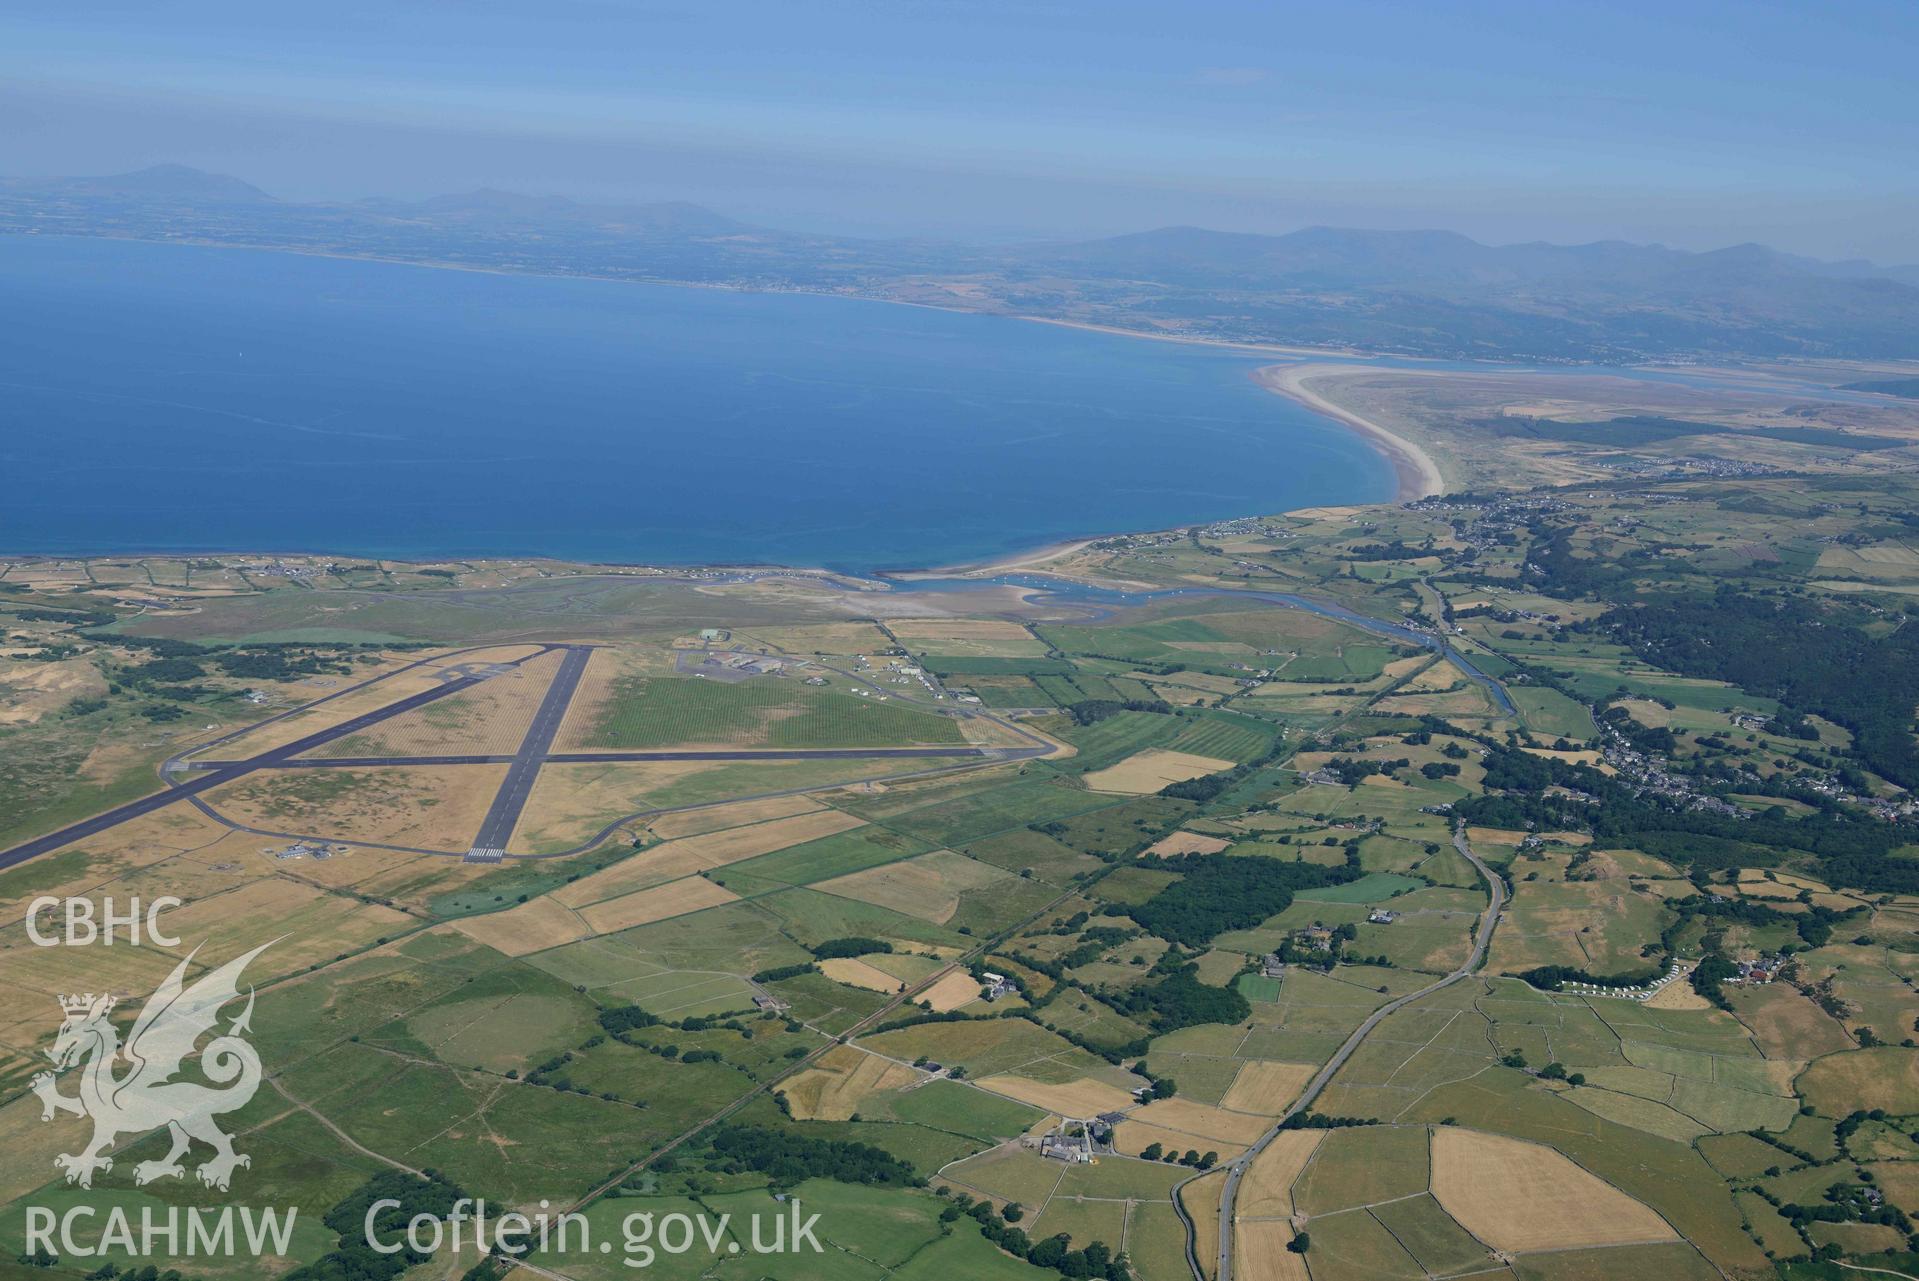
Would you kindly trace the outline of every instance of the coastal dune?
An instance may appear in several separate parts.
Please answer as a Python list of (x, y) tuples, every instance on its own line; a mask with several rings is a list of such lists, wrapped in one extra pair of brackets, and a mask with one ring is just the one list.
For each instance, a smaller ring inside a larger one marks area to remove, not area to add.
[(1409, 501), (1440, 494), (1446, 489), (1443, 475), (1431, 456), (1415, 443), (1330, 400), (1314, 388), (1315, 381), (1366, 371), (1330, 364), (1270, 365), (1256, 370), (1253, 378), (1267, 389), (1290, 398), (1353, 429), (1375, 446), (1394, 467), (1397, 478), (1397, 501)]

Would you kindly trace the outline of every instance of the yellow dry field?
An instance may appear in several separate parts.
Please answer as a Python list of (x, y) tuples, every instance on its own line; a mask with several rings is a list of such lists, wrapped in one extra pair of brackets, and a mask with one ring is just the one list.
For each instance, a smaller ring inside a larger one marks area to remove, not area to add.
[(1153, 793), (1168, 785), (1232, 768), (1233, 761), (1162, 749), (1148, 749), (1128, 757), (1114, 765), (1084, 776), (1085, 786), (1094, 791), (1140, 795)]
[[(7, 1059), (6, 1050), (27, 1051), (50, 1042), (64, 1018), (58, 1001), (62, 995), (89, 991), (110, 993), (135, 1010), (156, 989), (179, 959), (157, 948), (128, 946), (69, 948), (35, 946), (25, 938), (23, 929), (15, 926), (0, 943), (0, 972), (7, 979), (0, 987), (0, 1063)], [(36, 1068), (50, 1066), (35, 1050)], [(195, 965), (193, 973), (204, 973), (206, 967)], [(222, 959), (231, 959), (223, 950), (219, 953)]]
[(1648, 1008), (1667, 1010), (1704, 1010), (1712, 1008), (1711, 1003), (1696, 991), (1688, 980), (1689, 970), (1667, 984), (1642, 1004)]
[(465, 753), (510, 754), (518, 750), (533, 717), (559, 667), (562, 655), (557, 650), (530, 659), (512, 670), (487, 679), (466, 690), (399, 715), (316, 749), (311, 755), (327, 758), (394, 755), (424, 755)]
[(166, 914), (166, 930), (181, 941), (173, 953), (180, 959), (199, 948), (196, 965), (217, 964), (261, 944), (272, 944), (247, 971), (250, 982), (261, 983), (269, 976), (289, 974), (410, 927), (413, 918), (387, 907), (327, 892), (283, 877), (266, 877), (190, 903)]
[(1458, 670), (1448, 662), (1435, 663), (1421, 671), (1407, 681), (1405, 688), (1410, 691), (1431, 692), (1449, 690), (1460, 684), (1463, 678)]
[(300, 710), (282, 720), (262, 725), (206, 754), (216, 759), (242, 759), (275, 748), (440, 685), (438, 665), (429, 665), (382, 678), (363, 688), (344, 693), (316, 706)]
[(836, 957), (819, 962), (819, 969), (826, 977), (842, 984), (882, 993), (897, 993), (902, 987), (901, 980), (856, 957)]
[(696, 912), (738, 900), (738, 895), (701, 877), (696, 876), (580, 908), (580, 916), (598, 933), (610, 933), (640, 925)]
[(460, 918), (452, 923), (452, 928), (477, 942), (514, 957), (527, 955), (591, 937), (594, 931), (575, 911), (556, 902), (550, 897), (540, 897), (502, 912)]
[(889, 625), (894, 634), (904, 639), (940, 639), (955, 637), (983, 640), (1032, 639), (1031, 634), (1020, 624), (1006, 620), (946, 618), (905, 618), (892, 621)]
[(1220, 1103), (1222, 1109), (1277, 1116), (1295, 1099), (1316, 1070), (1313, 1065), (1271, 1061), (1248, 1061), (1242, 1065)]
[(1467, 838), (1470, 843), (1475, 844), (1499, 845), (1518, 847), (1529, 833), (1511, 830), (1474, 826), (1469, 826), (1467, 830)]
[(1117, 1087), (1086, 1077), (1067, 1083), (1048, 1083), (1011, 1075), (997, 1075), (978, 1079), (975, 1083), (982, 1088), (1063, 1116), (1082, 1119), (1096, 1116), (1103, 1112), (1124, 1110), (1134, 1104), (1131, 1095)]
[(900, 1089), (912, 1084), (920, 1075), (909, 1066), (843, 1044), (826, 1052), (813, 1065), (781, 1084), (778, 1091), (786, 1096), (792, 1116), (798, 1120), (844, 1121), (852, 1118), (865, 1098), (876, 1092)]
[(928, 1006), (935, 1012), (941, 1013), (960, 1008), (980, 998), (980, 986), (967, 971), (957, 970), (940, 979), (916, 997), (917, 1001)]
[(962, 895), (1012, 878), (1000, 868), (948, 851), (941, 850), (817, 883), (811, 888), (938, 923), (948, 922), (959, 908)]
[(557, 763), (543, 765), (508, 846), (516, 851), (551, 853), (582, 845), (616, 822), (649, 807), (649, 793), (717, 767), (712, 761)]
[(20, 725), (33, 723), (78, 698), (104, 696), (107, 691), (105, 679), (89, 658), (78, 658), (59, 662), (22, 662), (0, 661), (0, 725)]
[[(1397, 694), (1381, 699), (1375, 706), (1379, 711), (1412, 716), (1428, 715), (1462, 717), (1476, 717), (1487, 716), (1495, 711), (1489, 696), (1476, 684), (1467, 684), (1462, 688), (1449, 692)], [(1326, 710), (1339, 710), (1339, 703), (1329, 701)]]
[(1236, 1201), (1236, 1212), (1242, 1218), (1289, 1218), (1294, 1212), (1292, 1186), (1325, 1136), (1326, 1131), (1301, 1129), (1282, 1132), (1255, 1157), (1245, 1176)]
[(214, 808), (232, 820), (263, 831), (284, 832), (350, 842), (368, 842), (461, 853), (468, 849), (508, 768), (500, 765), (378, 767), (271, 771), (250, 775), (202, 794)]
[(1233, 1239), (1236, 1275), (1267, 1281), (1311, 1281), (1304, 1255), (1290, 1251), (1287, 1247), (1294, 1234), (1289, 1223), (1277, 1220), (1239, 1223), (1235, 1228)]
[(735, 639), (767, 645), (791, 654), (869, 655), (892, 647), (892, 642), (874, 624), (866, 622), (810, 624), (753, 629), (749, 632), (736, 630)]
[(70, 848), (85, 851), (85, 859), (49, 856), (0, 877), (0, 925), (13, 934), (20, 933), (26, 904), (42, 894), (63, 897), (82, 895), (142, 868), (151, 867), (191, 850), (208, 848), (231, 833), (188, 805), (175, 805), (148, 814), (75, 842)]
[(1632, 719), (1642, 725), (1653, 729), (1670, 727), (1673, 714), (1662, 705), (1649, 699), (1631, 698), (1618, 701), (1616, 705), (1625, 708)]
[(1147, 855), (1169, 856), (1193, 853), (1202, 854), (1218, 853), (1230, 847), (1231, 842), (1219, 837), (1183, 831), (1177, 831), (1157, 842), (1146, 851)]
[[(1238, 679), (1204, 673), (1187, 671), (1170, 676), (1160, 676), (1143, 672), (1133, 672), (1126, 674), (1130, 678), (1171, 691), (1178, 690), (1190, 695), (1196, 694), (1202, 696), (1237, 695), (1243, 691)], [(1169, 701), (1193, 701), (1189, 698), (1183, 700), (1169, 698)]]
[(592, 744), (605, 710), (613, 696), (615, 683), (626, 675), (663, 674), (672, 670), (672, 656), (659, 650), (639, 648), (614, 649), (600, 648), (592, 653), (554, 742), (554, 751), (580, 750)]
[(1808, 878), (1787, 873), (1773, 872), (1769, 878), (1765, 872), (1754, 869), (1742, 869), (1737, 886), (1744, 896), (1774, 899), (1795, 899), (1802, 891), (1810, 893), (1814, 905), (1843, 913), (1865, 902), (1856, 896), (1833, 891), (1825, 884)]
[[(1179, 1098), (1156, 1100), (1132, 1113), (1127, 1125), (1138, 1123), (1183, 1133), (1191, 1137), (1243, 1145), (1250, 1145), (1270, 1128), (1270, 1120), (1264, 1116), (1254, 1116)], [(1240, 1084), (1236, 1077), (1235, 1088)]]
[(10, 1202), (46, 1184), (57, 1175), (54, 1158), (58, 1153), (78, 1151), (90, 1129), (82, 1120), (69, 1117), (56, 1124), (42, 1123), (42, 1105), (37, 1097), (24, 1091), (0, 1109), (0, 1196)]
[(865, 821), (837, 810), (820, 809), (786, 818), (721, 830), (664, 842), (556, 891), (555, 898), (570, 906), (583, 906), (635, 890), (672, 881), (691, 874), (765, 854), (862, 826)]
[(1590, 1173), (1549, 1147), (1445, 1125), (1432, 1130), (1432, 1191), (1444, 1209), (1471, 1234), (1497, 1250), (1511, 1253), (1570, 1249), (1679, 1240), (1678, 1234), (1652, 1209)]
[(1215, 1151), (1223, 1161), (1243, 1154), (1247, 1145), (1203, 1137), (1180, 1130), (1129, 1120), (1119, 1124), (1114, 1130), (1114, 1147), (1122, 1154), (1136, 1156), (1156, 1142), (1166, 1151), (1181, 1153), (1191, 1149), (1200, 1153)]
[(1604, 759), (1597, 750), (1557, 750), (1533, 747), (1525, 747), (1520, 750), (1532, 755), (1569, 764), (1586, 765), (1597, 765)]
[(269, 852), (281, 846), (265, 843), (264, 838), (248, 837), (259, 846), (250, 852), (250, 867), (271, 869), (284, 876), (331, 889), (351, 889), (354, 893), (424, 908), (433, 897), (454, 891), (496, 869), (497, 865), (475, 864), (434, 854), (416, 854), (346, 845), (343, 852), (323, 860), (279, 860)]
[(1044, 655), (1047, 651), (1045, 644), (1020, 625), (1006, 620), (939, 618), (896, 619), (888, 624), (891, 629), (911, 649), (945, 655), (976, 657), (1023, 657)]
[(818, 811), (826, 807), (812, 797), (801, 795), (769, 797), (662, 815), (647, 821), (646, 830), (658, 840), (666, 841)]

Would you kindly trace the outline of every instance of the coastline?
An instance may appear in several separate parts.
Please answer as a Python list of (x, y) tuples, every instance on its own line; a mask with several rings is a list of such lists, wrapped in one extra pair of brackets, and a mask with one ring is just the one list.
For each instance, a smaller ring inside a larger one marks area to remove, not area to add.
[(1394, 468), (1398, 482), (1395, 502), (1413, 501), (1446, 492), (1445, 476), (1429, 453), (1412, 441), (1326, 398), (1307, 385), (1311, 379), (1361, 371), (1342, 365), (1308, 364), (1263, 367), (1253, 372), (1253, 379), (1267, 390), (1290, 398), (1319, 414), (1340, 423), (1369, 442)]
[[(1322, 363), (1327, 357), (1366, 361), (1375, 358), (1355, 349), (1299, 347), (1157, 332), (1064, 318), (825, 290), (761, 289), (739, 284), (572, 273), (530, 271), (509, 266), (456, 263), (300, 247), (251, 244), (194, 237), (160, 241), (143, 236), (58, 233), (64, 237), (284, 254), (489, 275), (596, 281), (743, 293), (784, 293), (1013, 320), (1142, 340), (1304, 360), (1309, 363), (1261, 366), (1250, 373), (1256, 383), (1355, 433), (1393, 466), (1396, 479), (1395, 501), (1407, 501), (1444, 492), (1445, 479), (1431, 456), (1413, 442), (1329, 400), (1305, 385), (1308, 378), (1358, 372), (1375, 366)], [(709, 562), (653, 563), (585, 560), (571, 562), (548, 553), (531, 551), (519, 554), (398, 556), (382, 555), (377, 558), (404, 564), (431, 564), (452, 560), (554, 561), (649, 577), (713, 572), (788, 573), (846, 578), (845, 572), (819, 567), (778, 564), (747, 566)], [(983, 577), (1040, 569), (1085, 549), (1101, 538), (1149, 532), (1145, 530), (1115, 530), (1014, 551), (986, 561), (889, 570), (873, 575), (879, 581), (903, 581), (940, 577)], [(339, 556), (361, 554), (311, 550), (264, 552), (257, 549), (216, 550), (167, 548), (143, 551), (77, 552), (0, 552), (0, 557), (30, 560), (101, 559), (130, 556)]]

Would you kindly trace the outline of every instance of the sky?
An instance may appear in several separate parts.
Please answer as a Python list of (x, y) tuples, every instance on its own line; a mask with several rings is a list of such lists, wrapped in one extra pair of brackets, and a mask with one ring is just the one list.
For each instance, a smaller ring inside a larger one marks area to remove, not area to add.
[(603, 201), (689, 200), (765, 225), (847, 234), (1003, 240), (1091, 237), (1179, 223), (1274, 234), (1312, 225), (1453, 229), (1492, 243), (1619, 239), (1703, 250), (1751, 240), (1819, 257), (1919, 263), (1919, 6), (1908, 0), (1660, 0), (1343, 0), (1339, 3), (1094, 0), (682, 0), (340, 0), (294, 6), (218, 0), (6, 0), (0, 7), (0, 175), (106, 174), (171, 161), (238, 176), (286, 199), (415, 198), (485, 187)]

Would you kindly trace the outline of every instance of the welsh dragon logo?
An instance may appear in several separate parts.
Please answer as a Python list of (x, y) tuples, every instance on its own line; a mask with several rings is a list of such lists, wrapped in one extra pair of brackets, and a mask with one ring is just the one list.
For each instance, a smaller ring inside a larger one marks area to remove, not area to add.
[(195, 1140), (214, 1148), (214, 1155), (194, 1171), (203, 1184), (225, 1191), (236, 1168), (250, 1165), (249, 1157), (235, 1152), (231, 1139), (214, 1120), (246, 1105), (263, 1080), (260, 1059), (242, 1034), (250, 1030), (254, 993), (248, 988), (245, 1009), (198, 1051), (201, 1073), (213, 1086), (176, 1078), (204, 1035), (216, 1031), (222, 1007), (237, 999), (240, 974), (270, 943), (258, 947), (187, 986), (185, 976), (193, 955), (180, 962), (145, 1004), (122, 1045), (109, 1016), (117, 1001), (110, 994), (60, 997), (65, 1018), (47, 1055), (60, 1072), (81, 1063), (78, 1097), (61, 1095), (54, 1070), (38, 1073), (31, 1086), (43, 1103), (43, 1122), (62, 1112), (93, 1119), (93, 1138), (81, 1152), (54, 1157), (68, 1183), (90, 1188), (94, 1172), (111, 1170), (114, 1161), (104, 1154), (120, 1135), (141, 1135), (165, 1126), (173, 1146), (163, 1159), (142, 1161), (134, 1169), (137, 1184), (185, 1174), (181, 1161)]

